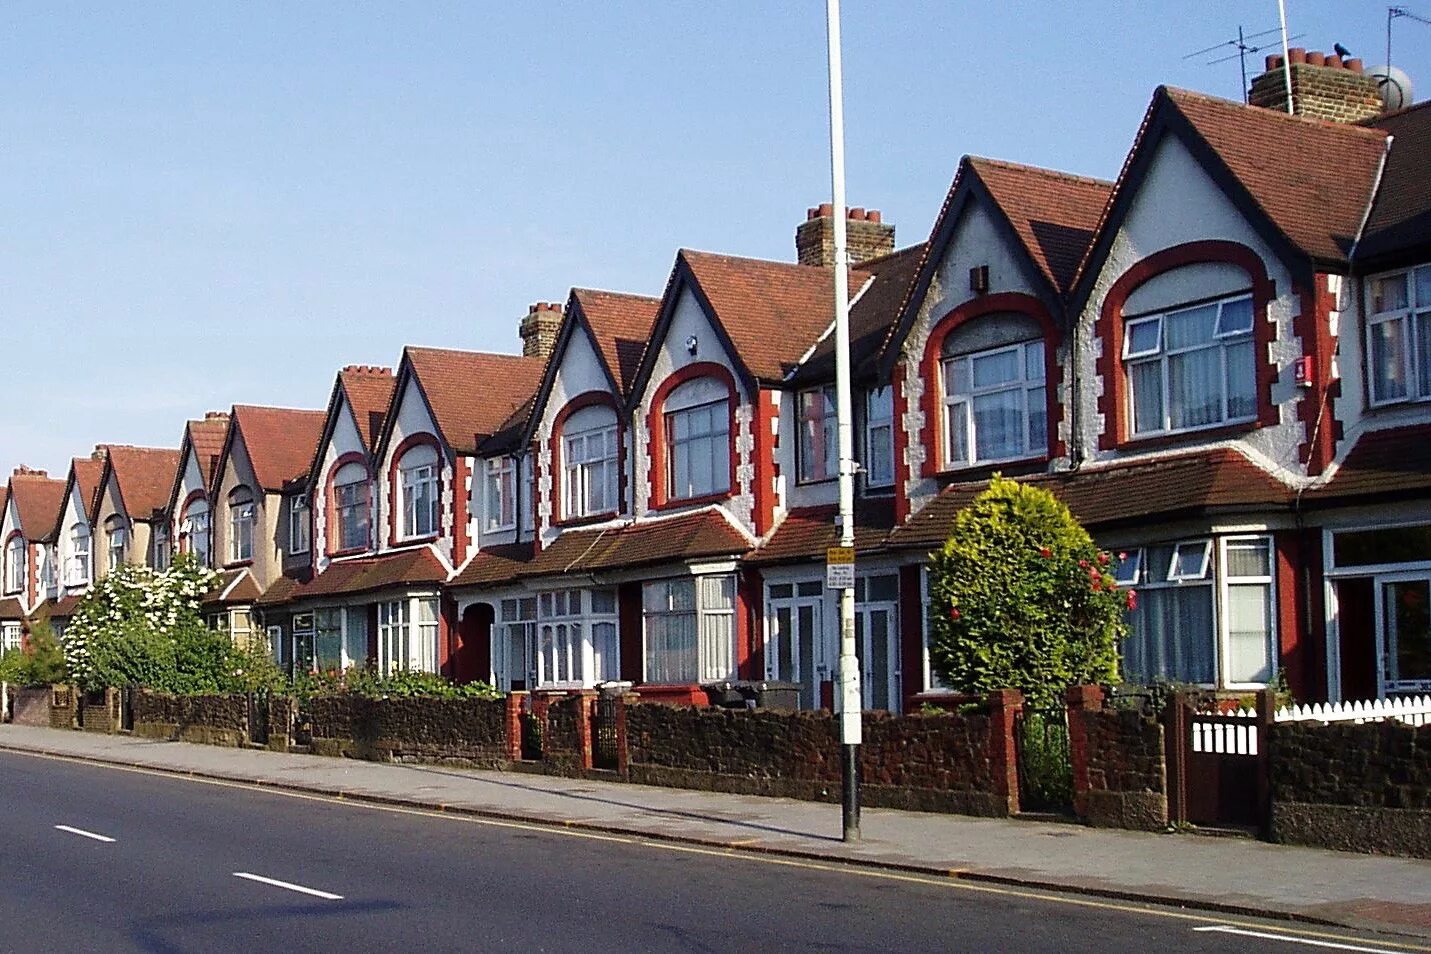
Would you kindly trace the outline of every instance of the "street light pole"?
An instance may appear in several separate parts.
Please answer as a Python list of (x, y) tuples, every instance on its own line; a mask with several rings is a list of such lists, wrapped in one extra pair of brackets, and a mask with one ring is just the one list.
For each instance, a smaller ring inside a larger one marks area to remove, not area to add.
[[(827, 0), (827, 27), (833, 220), (837, 438), (839, 477), (838, 485), (840, 546), (848, 551), (854, 547), (854, 476), (856, 467), (853, 445), (845, 179), (844, 174), (844, 145), (839, 0)], [(840, 594), (840, 651), (837, 674), (842, 766), (842, 837), (847, 842), (860, 840), (859, 753), (862, 739), (860, 674), (855, 642), (855, 596), (852, 575), (841, 581)]]

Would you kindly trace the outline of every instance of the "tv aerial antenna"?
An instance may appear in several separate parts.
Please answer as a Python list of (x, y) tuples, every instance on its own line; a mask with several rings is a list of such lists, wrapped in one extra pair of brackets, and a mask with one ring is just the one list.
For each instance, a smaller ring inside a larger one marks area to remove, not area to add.
[(1386, 34), (1386, 63), (1389, 70), (1392, 64), (1392, 40), (1393, 24), (1396, 19), (1403, 17), (1425, 25), (1431, 25), (1431, 19), (1412, 12), (1404, 6), (1389, 6), (1388, 11)]
[[(1205, 65), (1221, 64), (1235, 59), (1239, 61), (1241, 72), (1241, 85), (1243, 100), (1247, 102), (1249, 91), (1246, 55), (1257, 53), (1269, 47), (1280, 46), (1280, 27), (1249, 34), (1245, 34), (1243, 26), (1239, 25), (1236, 37), (1185, 55), (1184, 60), (1224, 52), (1230, 48), (1236, 51), (1207, 60)], [(1299, 33), (1287, 38), (1291, 40), (1301, 38), (1305, 34)]]

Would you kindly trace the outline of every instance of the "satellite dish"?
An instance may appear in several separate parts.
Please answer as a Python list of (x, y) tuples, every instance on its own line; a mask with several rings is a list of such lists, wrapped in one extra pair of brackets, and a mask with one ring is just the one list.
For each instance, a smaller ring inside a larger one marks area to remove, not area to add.
[(1397, 110), (1410, 106), (1413, 101), (1413, 89), (1410, 77), (1398, 67), (1387, 65), (1377, 65), (1367, 70), (1367, 74), (1375, 78), (1386, 110), (1391, 111)]

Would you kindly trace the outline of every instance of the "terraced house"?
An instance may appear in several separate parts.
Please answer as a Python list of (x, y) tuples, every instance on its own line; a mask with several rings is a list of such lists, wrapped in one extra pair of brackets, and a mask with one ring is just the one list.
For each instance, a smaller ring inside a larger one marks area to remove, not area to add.
[[(899, 711), (937, 685), (926, 651), (926, 556), (995, 471), (1036, 483), (1059, 495), (1119, 559), (1119, 581), (1141, 593), (1123, 653), (1125, 676), (1239, 690), (1284, 680), (1301, 700), (1367, 698), (1431, 689), (1431, 373), (1430, 109), (1383, 114), (1375, 82), (1352, 60), (1299, 54), (1298, 71), (1326, 71), (1336, 82), (1298, 84), (1297, 116), (1283, 112), (1281, 59), (1270, 60), (1245, 105), (1166, 87), (1155, 91), (1122, 170), (1112, 182), (985, 158), (964, 157), (926, 236), (902, 249), (878, 211), (848, 210), (858, 477), (856, 625), (866, 707)], [(519, 323), (524, 355), (407, 347), (394, 370), (352, 365), (337, 374), (326, 413), (242, 407), (189, 424), (162, 504), (114, 447), (95, 481), (77, 460), (68, 484), (17, 471), (6, 493), (4, 619), (10, 627), (84, 584), (68, 576), (99, 531), (117, 559), (139, 544), (134, 520), (147, 522), (155, 566), (178, 547), (225, 571), (225, 589), (212, 600), (233, 633), (263, 634), (278, 659), (295, 668), (417, 668), (514, 689), (573, 691), (623, 680), (654, 700), (702, 702), (701, 685), (739, 678), (795, 681), (803, 707), (830, 706), (837, 645), (836, 598), (822, 586), (824, 550), (836, 541), (832, 212), (816, 205), (796, 228), (794, 261), (776, 262), (681, 249), (658, 297), (574, 288), (562, 304), (538, 302)]]

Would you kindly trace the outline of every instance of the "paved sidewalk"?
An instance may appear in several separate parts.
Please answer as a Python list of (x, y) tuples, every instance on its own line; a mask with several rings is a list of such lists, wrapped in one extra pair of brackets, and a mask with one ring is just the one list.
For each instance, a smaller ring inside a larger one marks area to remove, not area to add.
[(737, 848), (909, 869), (925, 872), (1186, 905), (1199, 908), (1298, 918), (1431, 938), (1431, 861), (1377, 857), (1272, 845), (1246, 839), (1150, 834), (1092, 829), (1076, 825), (865, 809), (862, 843), (847, 845), (841, 841), (838, 805), (550, 777), (522, 772), (472, 771), (436, 766), (382, 764), (5, 725), (0, 727), (0, 747), (351, 797)]

